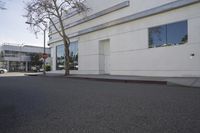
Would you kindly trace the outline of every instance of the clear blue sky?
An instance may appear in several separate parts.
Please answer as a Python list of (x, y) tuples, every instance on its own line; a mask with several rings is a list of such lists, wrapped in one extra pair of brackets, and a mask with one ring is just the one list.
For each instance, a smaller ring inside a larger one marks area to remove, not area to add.
[(5, 42), (11, 43), (15, 43), (27, 45), (43, 46), (43, 36), (42, 32), (38, 34), (38, 39), (36, 39), (36, 36), (30, 30), (28, 25), (26, 24), (25, 23), (26, 19), (21, 16), (26, 13), (25, 12), (24, 8), (25, 6), (23, 2), (24, 1), (29, 1), (27, 0), (5, 0), (6, 2), (6, 6), (7, 10), (0, 10), (0, 44), (4, 43)]

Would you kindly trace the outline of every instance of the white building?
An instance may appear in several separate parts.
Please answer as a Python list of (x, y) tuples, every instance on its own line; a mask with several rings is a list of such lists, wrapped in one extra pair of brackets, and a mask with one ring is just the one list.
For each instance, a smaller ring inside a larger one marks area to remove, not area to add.
[[(69, 36), (71, 41), (70, 49), (72, 57), (71, 65), (74, 70), (70, 73), (87, 74), (100, 74), (123, 75), (154, 76), (170, 76), (175, 77), (200, 76), (200, 0), (100, 0), (87, 0), (85, 3), (90, 9), (87, 15), (75, 13), (77, 11), (72, 11), (63, 18), (65, 25), (66, 32)], [(62, 40), (52, 26), (50, 26), (49, 40), (49, 44), (51, 47), (51, 54), (53, 58), (53, 70), (59, 70), (63, 69), (64, 50)]]
[[(6, 43), (0, 46), (0, 68), (5, 68), (9, 71), (30, 71), (32, 66), (31, 65), (31, 56), (35, 56), (37, 54), (43, 54), (44, 48), (42, 47), (34, 46), (24, 45), (14, 44)], [(50, 48), (46, 48), (45, 53), (47, 53), (49, 57), (50, 57)], [(51, 59), (49, 58), (47, 59), (47, 63), (50, 63)]]

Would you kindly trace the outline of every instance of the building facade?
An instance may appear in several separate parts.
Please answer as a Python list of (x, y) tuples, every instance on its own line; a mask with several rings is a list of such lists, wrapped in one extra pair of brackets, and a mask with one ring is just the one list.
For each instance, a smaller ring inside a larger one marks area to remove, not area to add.
[[(80, 14), (72, 10), (62, 18), (65, 25), (66, 32), (70, 38), (71, 42), (70, 48), (71, 66), (71, 73), (86, 74), (99, 74), (122, 75), (154, 76), (177, 77), (200, 77), (200, 0), (135, 0), (101, 0), (101, 3), (97, 0), (88, 0), (84, 2), (90, 9), (87, 13)], [(51, 48), (52, 60), (52, 66), (53, 70), (62, 70), (64, 63), (64, 52), (62, 40), (52, 25), (50, 25), (49, 40), (49, 44)]]
[[(5, 43), (6, 44), (1, 45), (0, 48), (0, 68), (4, 68), (11, 72), (28, 71), (30, 71), (32, 66), (31, 63), (31, 57), (36, 55), (38, 54), (42, 54), (44, 50), (43, 47), (32, 46), (26, 45), (21, 45)], [(50, 48), (46, 48), (46, 52), (50, 58)], [(50, 59), (51, 58), (47, 59), (47, 63), (50, 63)]]

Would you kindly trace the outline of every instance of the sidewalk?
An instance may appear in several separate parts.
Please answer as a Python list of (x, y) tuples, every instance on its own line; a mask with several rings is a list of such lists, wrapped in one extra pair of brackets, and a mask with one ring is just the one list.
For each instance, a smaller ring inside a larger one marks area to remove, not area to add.
[(113, 75), (71, 75), (68, 77), (73, 78), (82, 79), (99, 80), (107, 81), (122, 82), (142, 83), (153, 84), (160, 84), (175, 85), (179, 85), (193, 87), (200, 87), (200, 78), (198, 77), (176, 77), (178, 78), (170, 77), (153, 77), (135, 76), (131, 76)]
[[(66, 77), (68, 78), (79, 79), (96, 80), (106, 81), (113, 82), (122, 82), (137, 83), (154, 84), (160, 84), (173, 85), (177, 85), (193, 87), (200, 87), (200, 77), (156, 77), (138, 76), (132, 76), (114, 75), (84, 75), (76, 74), (72, 74)], [(48, 72), (47, 71), (46, 76), (53, 77), (64, 77), (64, 73)], [(38, 75), (42, 76), (44, 74), (40, 73), (27, 73), (26, 76), (38, 76)]]

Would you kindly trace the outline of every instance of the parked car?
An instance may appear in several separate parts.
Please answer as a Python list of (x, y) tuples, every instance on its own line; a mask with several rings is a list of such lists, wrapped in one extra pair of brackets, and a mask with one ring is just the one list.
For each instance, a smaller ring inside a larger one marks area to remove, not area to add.
[(0, 68), (0, 74), (5, 73), (9, 72), (5, 69), (1, 68)]

